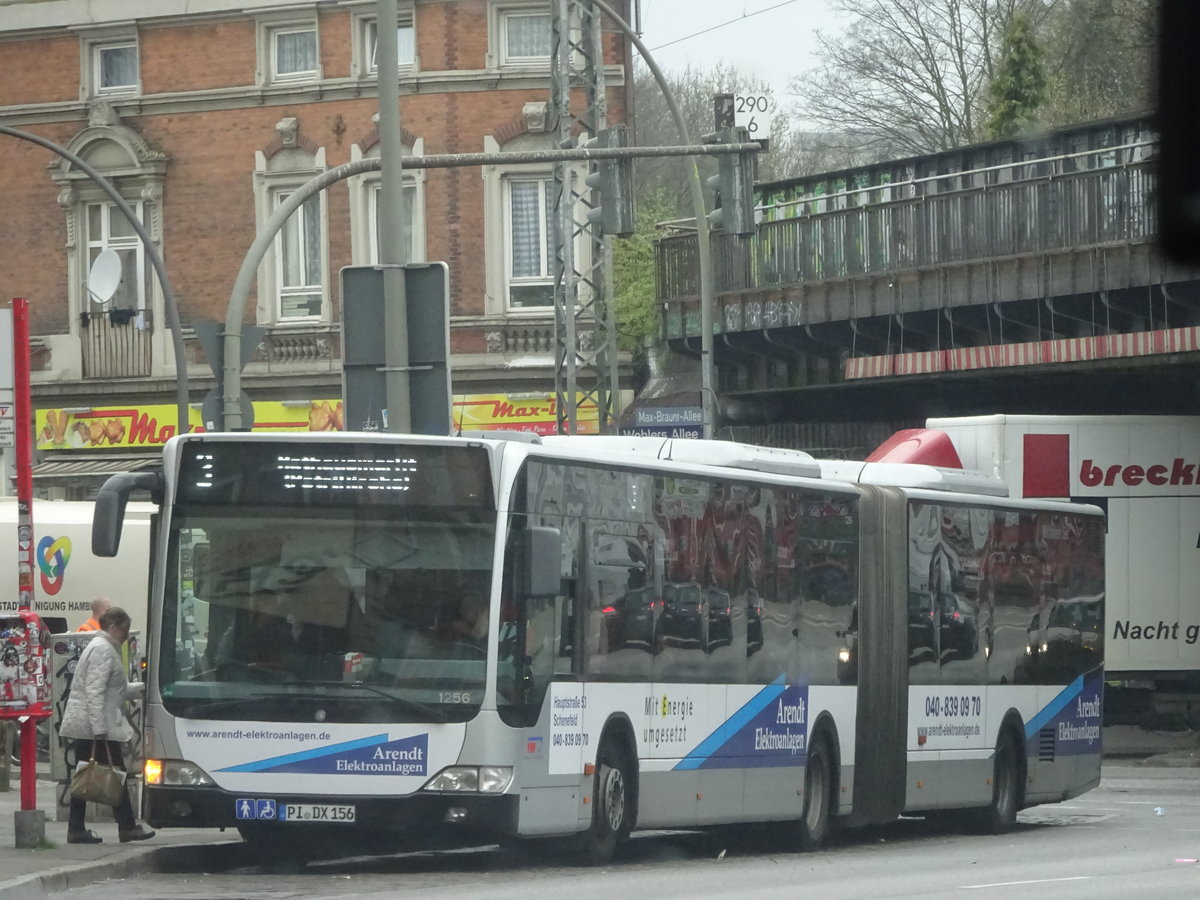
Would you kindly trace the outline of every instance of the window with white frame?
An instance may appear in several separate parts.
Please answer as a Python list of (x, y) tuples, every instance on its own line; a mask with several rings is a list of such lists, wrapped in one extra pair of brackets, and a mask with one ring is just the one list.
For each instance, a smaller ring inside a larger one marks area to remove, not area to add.
[[(121, 262), (121, 276), (115, 292), (109, 299), (93, 292), (91, 284), (87, 286), (87, 298), (82, 307), (92, 314), (99, 314), (114, 310), (142, 310), (146, 308), (146, 266), (143, 245), (133, 226), (115, 203), (109, 202), (86, 203), (84, 220), (86, 231), (87, 256), (85, 280), (89, 277), (96, 259), (103, 251), (110, 250), (116, 252)], [(143, 215), (142, 203), (131, 204), (140, 221)]]
[(90, 44), (92, 94), (103, 96), (136, 93), (138, 89), (139, 78), (138, 63), (138, 46), (136, 40), (96, 43)]
[[(320, 195), (316, 195), (306, 200), (302, 206), (292, 214), (280, 230), (275, 243), (277, 297), (275, 319), (280, 322), (320, 318), (323, 310), (324, 281), (322, 216)], [(279, 191), (274, 194), (274, 208), (278, 208), (290, 195), (290, 191)]]
[(554, 181), (549, 174), (509, 176), (504, 179), (507, 305), (510, 310), (553, 306), (554, 274), (554, 253), (552, 243), (552, 226)]
[(319, 70), (317, 31), (315, 25), (276, 26), (270, 30), (271, 80), (280, 81), (304, 80), (317, 78)]
[[(408, 241), (407, 262), (417, 262), (424, 261), (424, 247), (416, 214), (417, 186), (415, 180), (406, 179), (403, 186), (402, 199), (402, 217), (406, 226)], [(379, 217), (382, 188), (380, 183), (377, 179), (368, 186), (369, 263), (373, 265), (380, 263), (379, 238), (381, 233)]]
[(499, 10), (499, 45), (501, 65), (517, 65), (549, 62), (552, 42), (551, 15), (548, 9), (520, 7)]
[[(399, 67), (412, 67), (415, 61), (415, 35), (412, 17), (401, 15), (397, 33), (397, 58)], [(364, 21), (363, 41), (364, 39), (363, 58), (366, 62), (366, 71), (373, 73), (377, 71), (378, 23), (374, 18)]]

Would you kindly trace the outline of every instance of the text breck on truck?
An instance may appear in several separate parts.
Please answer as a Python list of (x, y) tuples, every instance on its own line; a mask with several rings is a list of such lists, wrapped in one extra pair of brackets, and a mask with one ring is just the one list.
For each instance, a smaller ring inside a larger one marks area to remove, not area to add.
[(1113, 486), (1119, 481), (1126, 486), (1138, 486), (1144, 484), (1156, 486), (1188, 486), (1197, 484), (1198, 464), (1186, 462), (1184, 458), (1175, 458), (1170, 466), (1163, 464), (1154, 464), (1150, 466), (1113, 464), (1105, 466), (1098, 465), (1091, 459), (1082, 460), (1079, 473), (1079, 482), (1084, 487)]

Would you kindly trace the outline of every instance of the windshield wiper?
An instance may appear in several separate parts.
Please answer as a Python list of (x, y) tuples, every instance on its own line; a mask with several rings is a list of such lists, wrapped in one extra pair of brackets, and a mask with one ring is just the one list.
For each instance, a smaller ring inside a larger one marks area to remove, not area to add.
[(219, 711), (233, 710), (245, 705), (268, 703), (269, 699), (260, 695), (231, 698), (206, 700), (200, 699), (187, 702), (184, 711), (184, 717), (193, 718)]
[(359, 689), (383, 698), (390, 702), (394, 703), (409, 712), (426, 716), (436, 723), (443, 723), (449, 721), (445, 713), (430, 705), (396, 695), (380, 687), (363, 682), (325, 681), (321, 682), (306, 681), (301, 684), (305, 687), (315, 686), (322, 687), (330, 687), (342, 690), (350, 688)]
[[(211, 717), (215, 713), (224, 713), (245, 707), (259, 708), (259, 716), (277, 713), (292, 703), (302, 701), (323, 701), (331, 699), (329, 693), (310, 691), (285, 690), (269, 694), (223, 699), (191, 701), (185, 708), (183, 715), (187, 718)], [(315, 687), (360, 688), (393, 704), (409, 714), (421, 717), (433, 723), (444, 723), (450, 720), (445, 713), (429, 705), (391, 694), (386, 691), (369, 685), (339, 682), (307, 682), (304, 687)]]

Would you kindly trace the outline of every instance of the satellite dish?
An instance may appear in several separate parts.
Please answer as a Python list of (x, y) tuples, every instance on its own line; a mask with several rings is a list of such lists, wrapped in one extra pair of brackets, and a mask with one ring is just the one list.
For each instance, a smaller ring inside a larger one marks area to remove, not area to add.
[(107, 249), (101, 251), (92, 264), (88, 277), (88, 291), (96, 302), (102, 304), (106, 303), (113, 297), (122, 279), (122, 264), (120, 255), (115, 250)]

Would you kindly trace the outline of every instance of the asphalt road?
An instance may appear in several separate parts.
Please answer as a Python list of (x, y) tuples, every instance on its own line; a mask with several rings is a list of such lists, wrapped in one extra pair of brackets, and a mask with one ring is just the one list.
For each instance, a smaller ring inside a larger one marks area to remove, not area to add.
[(1087, 900), (1200, 897), (1200, 769), (1107, 766), (1100, 788), (1069, 803), (1039, 807), (1022, 812), (1017, 830), (1005, 836), (965, 835), (939, 823), (907, 818), (887, 827), (844, 831), (823, 851), (806, 854), (794, 850), (785, 825), (703, 834), (661, 832), (634, 838), (614, 864), (598, 869), (575, 868), (540, 852), (519, 860), (494, 848), (324, 861), (302, 867), (251, 868), (231, 855), (227, 871), (161, 873), (95, 884), (60, 897), (121, 897), (129, 900), (223, 898), (459, 897), (476, 892), (493, 900), (569, 897), (573, 900), (652, 897), (656, 900), (693, 900), (697, 897), (743, 897), (765, 900), (811, 896), (828, 900), (870, 898), (1087, 898)]

